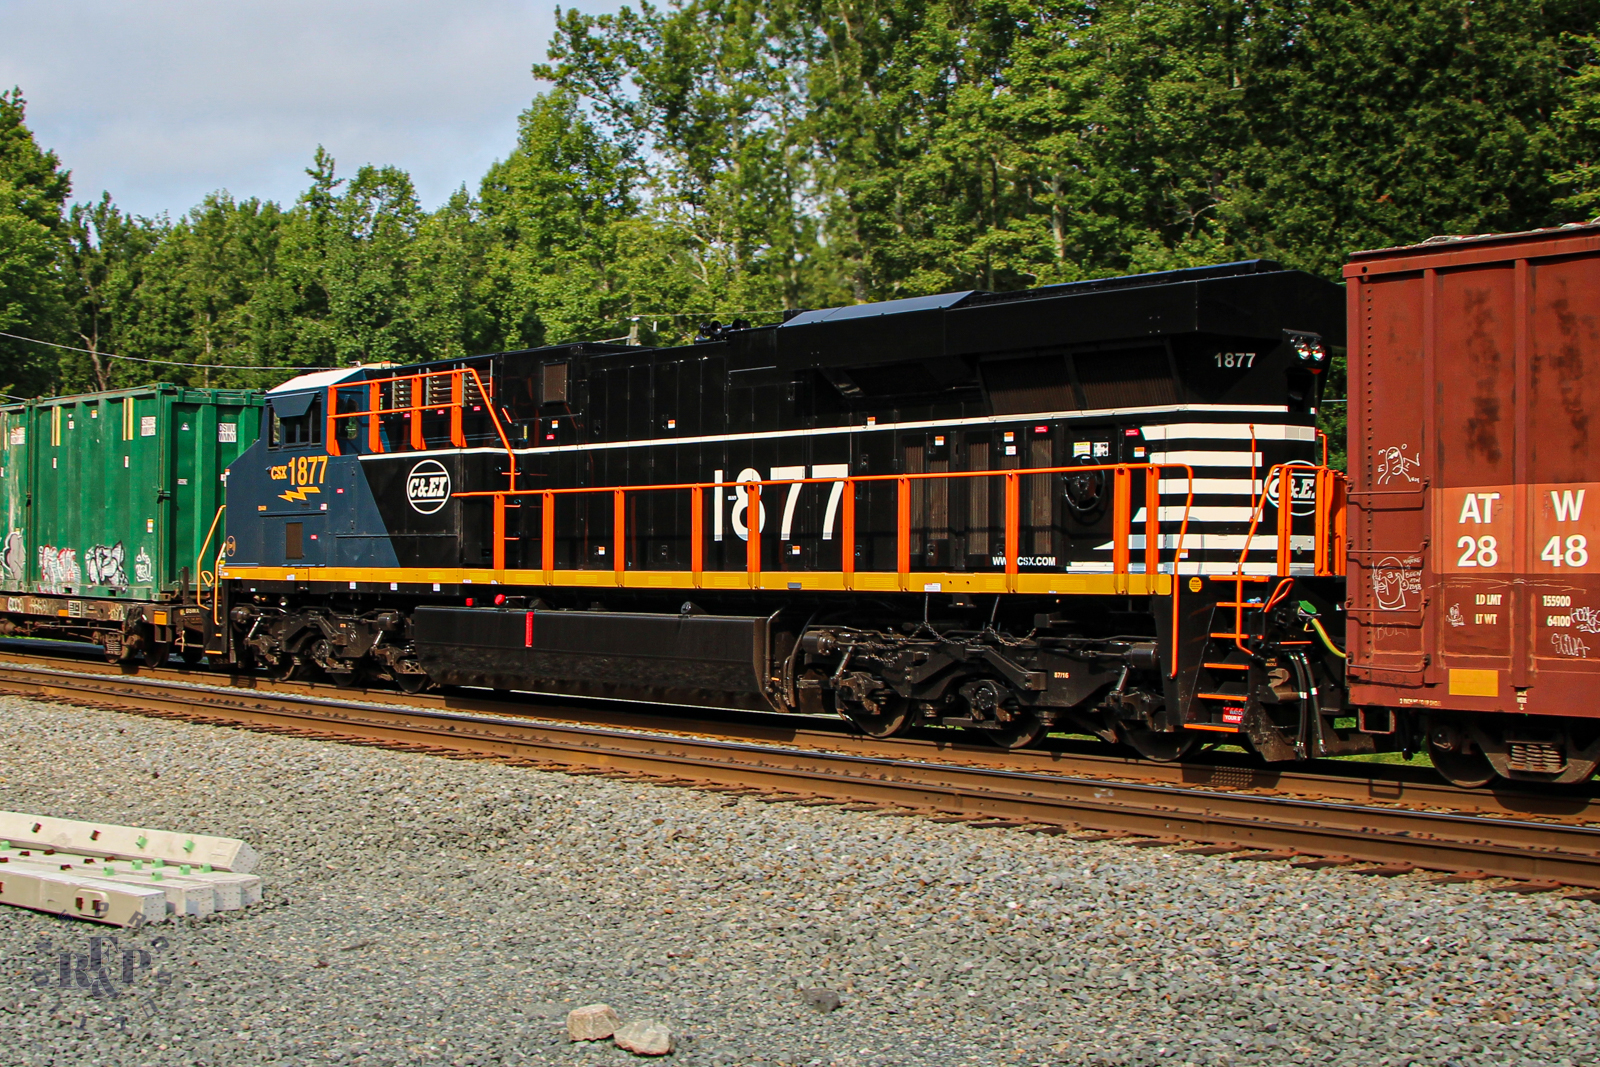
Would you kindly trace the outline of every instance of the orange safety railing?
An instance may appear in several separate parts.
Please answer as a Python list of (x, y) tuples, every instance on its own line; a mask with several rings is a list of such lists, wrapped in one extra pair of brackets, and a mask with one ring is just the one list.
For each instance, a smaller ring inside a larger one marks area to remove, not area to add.
[[(1177, 625), (1179, 588), (1176, 578), (1193, 503), (1193, 470), (1188, 464), (1112, 464), (1104, 465), (951, 472), (932, 472), (834, 477), (526, 490), (495, 490), (454, 493), (455, 497), (493, 499), (491, 566), (497, 571), (506, 569), (506, 512), (511, 498), (537, 496), (542, 500), (541, 569), (546, 584), (555, 582), (555, 503), (557, 496), (609, 493), (613, 496), (613, 567), (620, 583), (627, 568), (627, 500), (630, 493), (689, 492), (691, 500), (691, 534), (690, 585), (700, 588), (705, 568), (706, 521), (705, 492), (736, 488), (746, 492), (746, 514), (752, 516), (745, 561), (752, 588), (758, 586), (762, 572), (761, 541), (762, 487), (844, 483), (840, 505), (841, 569), (844, 589), (855, 589), (856, 498), (858, 484), (878, 482), (897, 482), (895, 572), (900, 590), (913, 591), (911, 502), (913, 482), (937, 479), (1004, 478), (1004, 569), (1007, 593), (1016, 591), (1021, 524), (1021, 478), (1032, 475), (1110, 472), (1112, 485), (1112, 559), (1113, 593), (1129, 593), (1133, 556), (1131, 544), (1134, 523), (1133, 482), (1135, 472), (1146, 471), (1143, 567), (1147, 576), (1159, 574), (1162, 561), (1160, 483), (1162, 471), (1179, 471), (1188, 484), (1183, 514), (1170, 556), (1172, 571), (1173, 623)], [(1152, 577), (1146, 588), (1155, 589)]]
[[(371, 454), (384, 452), (380, 417), (387, 415), (410, 416), (409, 444), (411, 451), (425, 451), (428, 447), (423, 431), (424, 411), (448, 412), (450, 445), (457, 448), (466, 448), (465, 411), (468, 402), (466, 385), (469, 375), (507, 455), (509, 490), (515, 492), (517, 464), (512, 445), (492, 401), (492, 394), (475, 369), (469, 367), (449, 370), (425, 372), (330, 385), (327, 390), (325, 439), (329, 455), (340, 455), (337, 439), (337, 419), (367, 419), (367, 449)], [(382, 389), (385, 384), (408, 382), (409, 403), (402, 407), (382, 408)], [(340, 392), (365, 390), (366, 408), (343, 413), (337, 409)], [(448, 378), (450, 398), (446, 403), (428, 403), (427, 398), (428, 380)]]
[[(1346, 574), (1346, 475), (1324, 464), (1316, 467), (1286, 463), (1270, 467), (1261, 483), (1263, 491), (1253, 504), (1252, 517), (1234, 574), (1213, 575), (1212, 580), (1236, 583), (1236, 594), (1231, 604), (1235, 614), (1234, 630), (1231, 635), (1236, 647), (1248, 653), (1244, 641), (1245, 582), (1267, 582), (1274, 576), (1281, 579), (1272, 595), (1263, 606), (1264, 611), (1286, 595), (1290, 583), (1293, 527), (1293, 472), (1312, 473), (1314, 478), (1313, 535), (1313, 576), (1342, 576)], [(1264, 488), (1275, 481), (1277, 487), (1276, 556), (1274, 575), (1246, 575), (1245, 568), (1269, 495)], [(1251, 493), (1254, 499), (1256, 484), (1252, 467)]]

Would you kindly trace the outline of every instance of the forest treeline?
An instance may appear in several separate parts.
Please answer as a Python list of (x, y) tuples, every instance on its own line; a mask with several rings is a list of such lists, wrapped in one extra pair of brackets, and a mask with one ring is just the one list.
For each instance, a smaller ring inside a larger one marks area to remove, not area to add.
[(1348, 251), (1454, 233), (1513, 230), (1582, 219), (1600, 211), (1600, 0), (675, 0), (598, 16), (562, 11), (516, 141), (476, 186), (424, 211), (404, 170), (366, 165), (346, 175), (318, 148), (302, 195), (290, 206), (219, 190), (179, 218), (129, 216), (109, 194), (74, 203), (68, 169), (28, 131), (22, 90), (0, 93), (0, 331), (86, 350), (55, 349), (0, 336), (0, 393), (24, 396), (163, 380), (212, 385), (271, 385), (285, 377), (277, 368), (426, 359), (581, 339), (686, 340), (708, 319), (775, 322), (785, 310), (969, 288), (1010, 289), (1095, 276), (1262, 256), (1335, 278)]

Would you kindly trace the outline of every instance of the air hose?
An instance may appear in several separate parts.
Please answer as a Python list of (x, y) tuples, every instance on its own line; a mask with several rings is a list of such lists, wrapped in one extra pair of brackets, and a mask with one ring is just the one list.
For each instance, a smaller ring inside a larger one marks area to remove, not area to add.
[(1347, 655), (1334, 645), (1319, 619), (1313, 617), (1310, 622), (1330, 652), (1342, 659), (1347, 659)]
[(1310, 627), (1315, 630), (1328, 650), (1341, 659), (1347, 659), (1347, 655), (1334, 644), (1321, 622), (1315, 607), (1311, 602), (1302, 600), (1299, 605), (1299, 611), (1300, 617), (1308, 622)]

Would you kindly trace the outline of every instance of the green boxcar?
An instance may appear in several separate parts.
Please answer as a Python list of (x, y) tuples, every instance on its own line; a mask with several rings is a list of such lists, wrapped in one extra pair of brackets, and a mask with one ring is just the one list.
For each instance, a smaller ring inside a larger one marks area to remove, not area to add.
[[(0, 408), (0, 427), (6, 447), (0, 457), (0, 508), (6, 524), (0, 567), (0, 590), (13, 594), (4, 605), (10, 614), (63, 616), (67, 629), (80, 617), (89, 622), (120, 620), (126, 613), (108, 602), (149, 602), (191, 598), (201, 569), (210, 570), (226, 533), (217, 517), (225, 498), (225, 468), (257, 438), (262, 395), (252, 391), (187, 389), (165, 384), (110, 392), (39, 400)], [(83, 602), (62, 608), (57, 596)]]

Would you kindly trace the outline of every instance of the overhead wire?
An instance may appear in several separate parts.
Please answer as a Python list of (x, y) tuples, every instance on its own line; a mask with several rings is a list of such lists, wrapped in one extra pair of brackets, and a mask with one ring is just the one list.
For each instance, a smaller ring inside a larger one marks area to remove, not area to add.
[(55, 343), (1, 331), (0, 336), (17, 340), (64, 350), (99, 356), (105, 358), (143, 363), (204, 369), (229, 370), (284, 371), (301, 372), (340, 369), (331, 367), (313, 367), (282, 365), (272, 366), (228, 364), (224, 363), (198, 363), (127, 356)]

